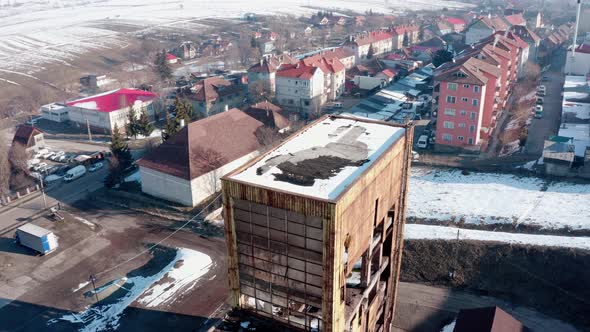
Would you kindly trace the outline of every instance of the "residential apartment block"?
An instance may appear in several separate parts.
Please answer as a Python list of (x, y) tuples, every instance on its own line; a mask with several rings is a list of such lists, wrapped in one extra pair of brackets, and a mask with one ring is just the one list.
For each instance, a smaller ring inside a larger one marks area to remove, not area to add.
[(459, 149), (477, 152), (486, 147), (489, 138), (496, 126), (496, 120), (504, 109), (519, 71), (521, 52), (523, 48), (529, 48), (526, 43), (512, 39), (512, 34), (496, 33), (458, 55), (454, 60), (437, 68), (434, 80), (434, 89), (433, 96), (435, 100), (434, 112), (436, 112), (436, 146), (437, 150)]
[(329, 332), (392, 331), (403, 244), (403, 234), (413, 128), (365, 119), (332, 116), (324, 117), (295, 133), (282, 144), (221, 178), (228, 262), (231, 305), (255, 316), (271, 320), (276, 323), (276, 330), (324, 331)]
[(355, 55), (355, 61), (357, 64), (366, 59), (369, 55), (371, 49), (372, 55), (379, 55), (393, 51), (393, 34), (388, 31), (380, 30), (378, 31), (373, 31), (366, 33), (358, 34), (355, 36), (350, 36), (349, 40), (343, 44), (345, 47), (353, 51)]
[(325, 84), (324, 79), (325, 79), (324, 72), (318, 67), (307, 65), (303, 62), (292, 65), (283, 65), (276, 75), (276, 97), (283, 108), (300, 112), (307, 113), (319, 107), (326, 102), (326, 96), (324, 93)]
[(220, 76), (204, 78), (196, 83), (191, 89), (191, 93), (186, 96), (192, 103), (195, 111), (199, 112), (206, 117), (233, 108), (242, 106), (246, 90), (246, 86), (234, 80), (228, 80)]

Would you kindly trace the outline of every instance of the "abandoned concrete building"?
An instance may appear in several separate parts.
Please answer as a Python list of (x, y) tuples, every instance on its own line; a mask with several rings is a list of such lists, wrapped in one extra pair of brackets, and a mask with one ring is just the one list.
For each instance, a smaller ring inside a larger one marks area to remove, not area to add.
[(297, 132), (281, 144), (225, 176), (222, 180), (231, 305), (255, 317), (276, 321), (276, 330), (317, 331), (391, 331), (401, 260), (407, 187), (411, 157), (412, 127), (364, 119), (335, 116), (325, 116)]

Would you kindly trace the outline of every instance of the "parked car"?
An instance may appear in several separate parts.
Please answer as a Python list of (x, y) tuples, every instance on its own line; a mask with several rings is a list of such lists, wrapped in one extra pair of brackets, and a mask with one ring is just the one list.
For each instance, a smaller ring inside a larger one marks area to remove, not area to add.
[(55, 160), (58, 162), (62, 162), (62, 163), (67, 161), (67, 157), (66, 155), (62, 155), (60, 156)]
[(102, 168), (105, 165), (101, 162), (97, 162), (99, 163), (96, 163), (90, 166), (88, 170), (91, 172), (94, 172)]
[(64, 177), (64, 181), (69, 182), (81, 177), (82, 176), (86, 173), (86, 167), (82, 165), (79, 165), (69, 170)]
[(417, 145), (418, 148), (427, 148), (428, 146), (428, 136), (426, 135), (421, 135), (418, 140)]
[(542, 97), (537, 97), (536, 102), (537, 105), (543, 105), (544, 103), (544, 98)]
[(40, 163), (39, 163), (33, 166), (33, 170), (37, 172), (41, 169), (47, 167), (47, 163), (43, 162), (42, 162)]
[(534, 117), (538, 119), (542, 118), (543, 108), (543, 106), (541, 105), (537, 105), (536, 104), (535, 109)]
[(419, 159), (419, 153), (415, 151), (412, 151), (412, 161), (418, 161)]
[(544, 97), (546, 96), (546, 92), (544, 90), (540, 90), (536, 92), (536, 95), (540, 97)]
[(543, 82), (547, 82), (551, 81), (551, 78), (548, 76), (543, 76), (541, 81)]
[(546, 87), (545, 85), (541, 85), (539, 86), (538, 86), (537, 90), (539, 91), (543, 90), (541, 91), (546, 91)]
[(48, 159), (56, 153), (49, 151), (48, 152), (43, 154), (42, 157), (44, 159)]

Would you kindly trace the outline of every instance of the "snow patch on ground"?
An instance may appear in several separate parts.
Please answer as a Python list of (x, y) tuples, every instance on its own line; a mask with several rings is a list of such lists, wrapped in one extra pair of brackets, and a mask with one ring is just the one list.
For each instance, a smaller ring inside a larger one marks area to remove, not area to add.
[(97, 226), (93, 223), (83, 218), (77, 216), (73, 216), (74, 218), (75, 219), (90, 227), (90, 228), (94, 230), (96, 227)]
[(431, 225), (413, 224), (406, 224), (404, 231), (404, 239), (408, 240), (415, 239), (422, 239), (433, 240), (437, 239), (448, 240), (456, 240), (458, 235), (459, 240), (471, 240), (497, 242), (543, 246), (566, 247), (590, 250), (590, 238), (586, 237), (574, 237), (547, 235), (540, 235), (517, 233), (513, 233), (486, 231), (466, 229), (462, 229), (451, 227)]
[(456, 324), (456, 320), (453, 321), (444, 327), (443, 328), (440, 332), (453, 332), (454, 329)]
[(185, 293), (191, 290), (197, 283), (202, 276), (208, 272), (212, 262), (209, 256), (199, 252), (187, 249), (180, 249), (177, 255), (175, 266), (158, 282), (150, 287), (138, 301), (147, 307), (156, 307), (163, 304), (168, 305), (174, 302), (175, 298), (181, 290)]
[[(73, 323), (79, 323), (84, 325), (78, 331), (83, 332), (88, 332), (114, 330), (118, 328), (120, 319), (126, 308), (142, 296), (147, 291), (155, 306), (158, 302), (162, 303), (173, 301), (174, 297), (180, 295), (178, 292), (184, 290), (187, 285), (193, 286), (200, 277), (207, 273), (211, 264), (210, 257), (197, 251), (184, 248), (179, 248), (175, 257), (168, 265), (156, 274), (149, 276), (137, 276), (129, 278), (122, 288), (128, 292), (124, 295), (107, 304), (95, 306), (80, 313), (72, 313), (50, 321), (48, 326), (61, 320)], [(169, 289), (156, 287), (165, 281)], [(181, 260), (187, 264), (180, 264)], [(182, 284), (178, 288), (176, 283)]]
[(90, 283), (89, 281), (85, 281), (85, 282), (80, 283), (76, 288), (72, 289), (73, 294), (74, 293), (85, 287)]
[(222, 208), (219, 208), (208, 214), (204, 219), (206, 221), (214, 225), (222, 227), (224, 223), (222, 213)]
[(555, 228), (590, 229), (590, 185), (561, 182), (546, 183), (543, 179), (535, 177), (519, 177), (507, 174), (473, 172), (469, 175), (462, 175), (460, 170), (434, 169), (412, 167), (410, 181), (408, 212), (408, 217), (444, 221), (453, 220), (457, 222), (462, 219), (468, 223), (484, 224), (501, 223), (519, 223), (540, 226), (544, 228)]

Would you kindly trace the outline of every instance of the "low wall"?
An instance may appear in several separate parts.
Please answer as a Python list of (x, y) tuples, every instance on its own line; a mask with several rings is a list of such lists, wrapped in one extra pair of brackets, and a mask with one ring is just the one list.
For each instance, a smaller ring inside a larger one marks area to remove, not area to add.
[(585, 331), (590, 331), (590, 251), (576, 249), (526, 246), (474, 241), (406, 240), (403, 255), (401, 281), (417, 282), (465, 289), (496, 297), (517, 304), (534, 308), (541, 312), (570, 323)]

